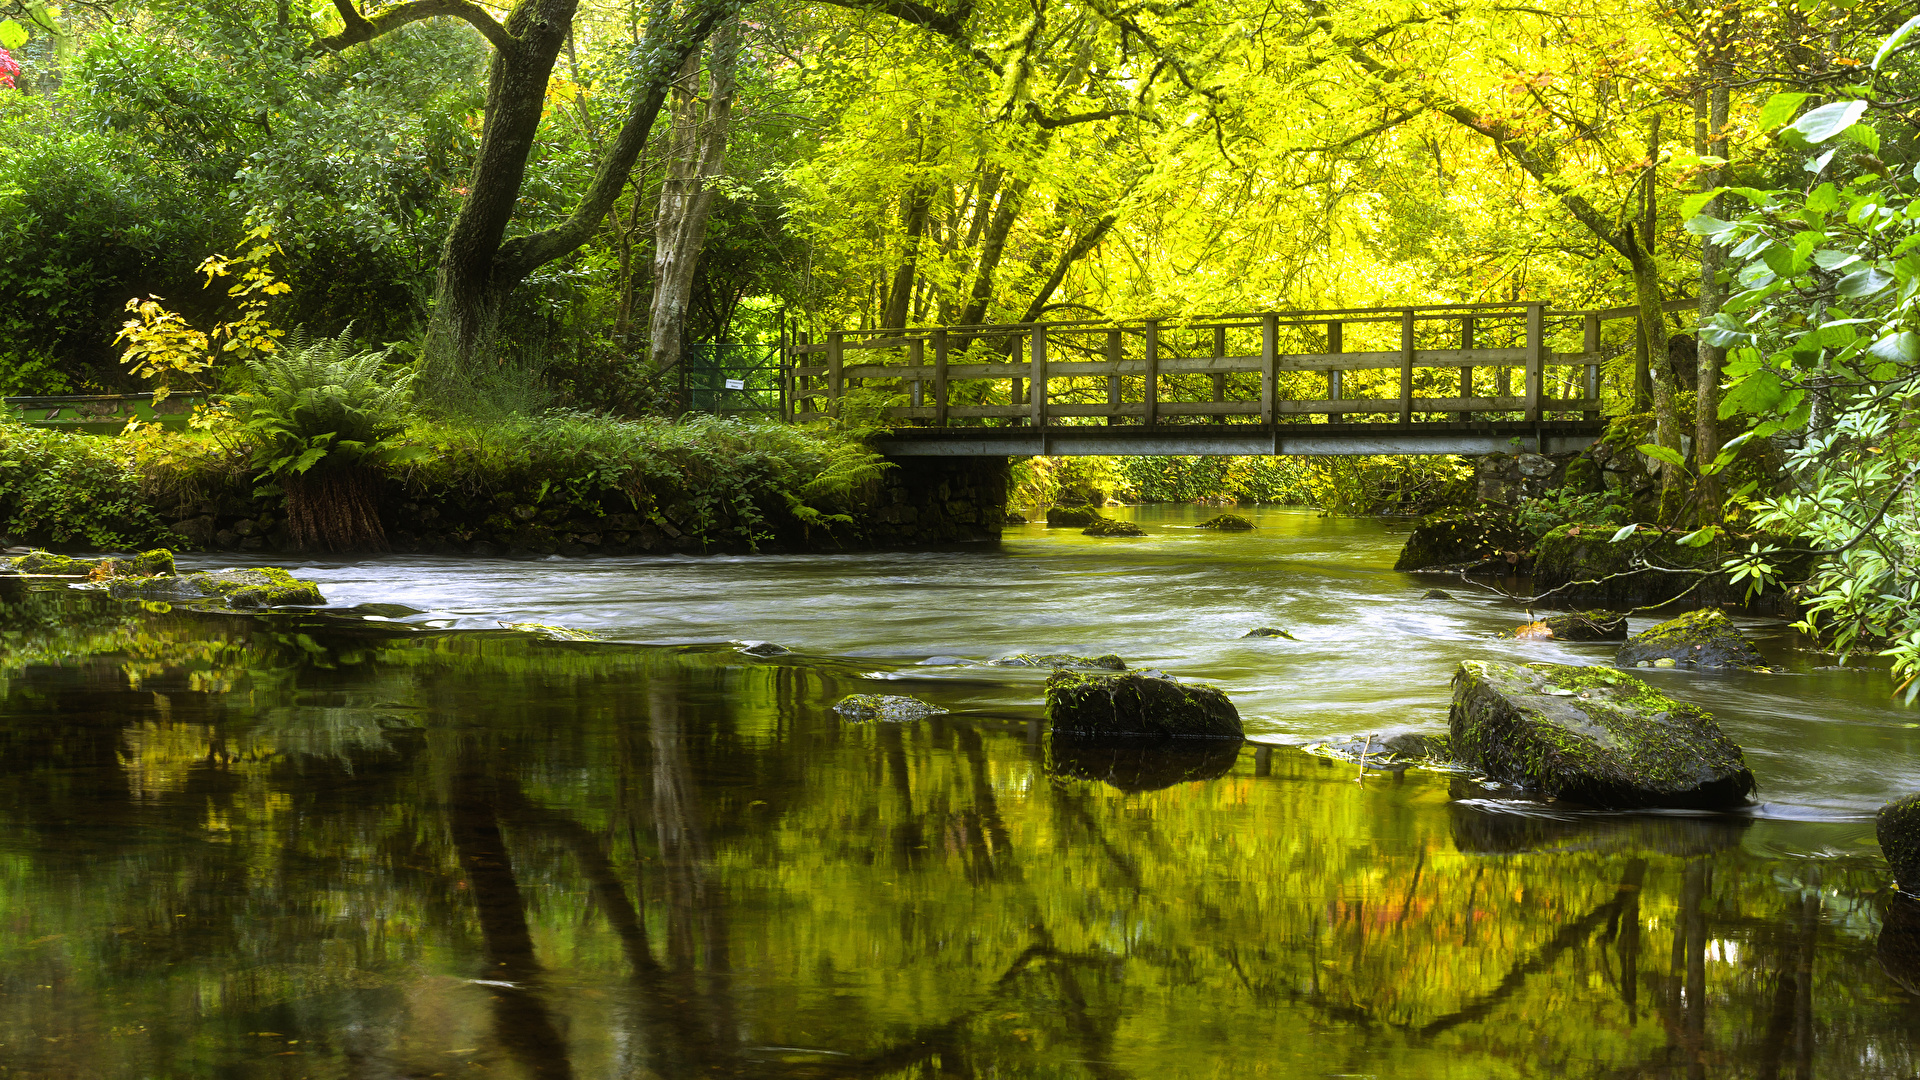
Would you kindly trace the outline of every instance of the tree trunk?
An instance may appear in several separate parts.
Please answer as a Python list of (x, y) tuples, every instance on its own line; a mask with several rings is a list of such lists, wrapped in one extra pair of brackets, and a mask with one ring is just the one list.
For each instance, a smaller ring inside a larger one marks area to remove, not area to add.
[[(1718, 523), (1722, 516), (1719, 479), (1704, 472), (1717, 456), (1721, 444), (1718, 414), (1720, 398), (1719, 380), (1725, 351), (1702, 340), (1697, 342), (1697, 389), (1694, 457), (1700, 474), (1698, 491), (1700, 524)], [(1715, 85), (1695, 95), (1695, 136), (1697, 153), (1725, 159), (1729, 147), (1725, 132), (1729, 111), (1729, 91), (1725, 83), (1731, 68), (1722, 50), (1709, 66)], [(1725, 249), (1709, 241), (1702, 244), (1698, 313), (1701, 324), (1717, 314), (1727, 294), (1716, 278), (1726, 262)], [(1703, 171), (1700, 182), (1704, 191), (1721, 185), (1721, 169), (1711, 166)], [(1721, 200), (1717, 198), (1708, 203), (1703, 213), (1721, 217)]]
[(721, 26), (709, 43), (709, 83), (704, 108), (700, 93), (700, 58), (698, 52), (688, 55), (673, 88), (672, 130), (665, 177), (656, 216), (656, 243), (653, 264), (654, 287), (649, 320), (650, 355), (659, 372), (673, 371), (684, 359), (687, 312), (714, 196), (711, 184), (721, 174), (729, 131), (740, 42), (740, 24), (734, 19)]
[(1025, 193), (1031, 184), (1023, 178), (1017, 180), (1001, 195), (985, 234), (971, 294), (959, 320), (961, 325), (981, 324), (988, 313), (993, 293), (994, 277)]
[(892, 282), (881, 325), (890, 328), (904, 327), (907, 322), (917, 268), (920, 245), (927, 226), (932, 196), (931, 187), (917, 183), (908, 193), (903, 211), (903, 224), (905, 228), (905, 250)]
[(1052, 297), (1062, 283), (1071, 266), (1098, 245), (1117, 220), (1117, 214), (1109, 214), (1103, 217), (1073, 243), (1059, 258), (1051, 275), (1030, 304), (1021, 321), (1026, 322), (1039, 321)]

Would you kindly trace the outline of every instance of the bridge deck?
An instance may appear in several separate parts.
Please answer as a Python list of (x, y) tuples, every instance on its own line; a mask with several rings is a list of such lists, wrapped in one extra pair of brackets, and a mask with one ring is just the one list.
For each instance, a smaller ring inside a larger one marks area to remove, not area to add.
[[(1477, 453), (1523, 445), (1565, 450), (1590, 442), (1602, 430), (1602, 363), (1631, 345), (1635, 310), (1563, 311), (1529, 302), (1258, 313), (1243, 315), (834, 331), (823, 342), (789, 341), (783, 398), (790, 420), (842, 419), (893, 426), (886, 452), (905, 454), (1370, 454)], [(1606, 332), (1624, 320), (1626, 334)]]

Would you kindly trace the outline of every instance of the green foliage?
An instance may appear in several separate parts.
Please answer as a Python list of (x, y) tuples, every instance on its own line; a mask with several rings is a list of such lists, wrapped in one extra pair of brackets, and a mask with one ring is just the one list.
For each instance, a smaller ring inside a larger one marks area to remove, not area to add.
[(1222, 502), (1302, 505), (1311, 501), (1306, 478), (1308, 467), (1301, 459), (1272, 457), (1132, 457), (1116, 459), (1118, 476), (1142, 503)]
[(1517, 521), (1527, 535), (1536, 540), (1562, 525), (1573, 523), (1600, 525), (1621, 525), (1631, 520), (1631, 511), (1615, 492), (1595, 492), (1582, 494), (1562, 487), (1542, 497), (1523, 499), (1517, 511)]
[(704, 543), (738, 544), (754, 550), (786, 529), (846, 526), (884, 467), (881, 457), (859, 442), (777, 423), (716, 418), (616, 420), (596, 415), (563, 411), (487, 424), (441, 423), (416, 427), (412, 437), (427, 453), (396, 473), (417, 493), (470, 497), (523, 491), (539, 522), (559, 522), (575, 516), (638, 512), (655, 524), (665, 524)]
[(1087, 456), (1083, 457), (1035, 457), (1017, 460), (1012, 463), (1012, 487), (1009, 503), (1016, 506), (1101, 506), (1110, 498), (1125, 501), (1135, 492), (1125, 473), (1126, 464), (1139, 459)]
[[(1801, 537), (1823, 557), (1811, 577), (1802, 629), (1825, 634), (1841, 653), (1881, 647), (1912, 700), (1920, 686), (1920, 508), (1912, 494), (1920, 445), (1909, 419), (1920, 400), (1920, 205), (1912, 175), (1890, 170), (1871, 154), (1880, 144), (1864, 101), (1836, 101), (1812, 110), (1781, 133), (1784, 144), (1816, 153), (1804, 166), (1814, 181), (1808, 188), (1727, 189), (1743, 206), (1726, 221), (1697, 217), (1688, 226), (1728, 252), (1728, 275), (1736, 290), (1719, 314), (1701, 326), (1702, 339), (1728, 348), (1722, 418), (1739, 417), (1784, 448), (1793, 489), (1752, 506), (1754, 524), (1773, 534)], [(1777, 577), (1781, 544), (1754, 542), (1726, 566), (1756, 590)], [(1783, 94), (1767, 107), (1777, 120), (1791, 115), (1801, 102)], [(1835, 155), (1847, 143), (1868, 149), (1868, 154)]]
[(0, 423), (0, 532), (17, 541), (80, 545), (98, 549), (134, 549), (154, 545), (163, 539), (164, 528), (142, 495), (141, 476), (135, 466), (131, 447), (121, 440), (41, 429), (9, 421)]
[(320, 468), (328, 470), (396, 465), (423, 453), (401, 441), (410, 412), (411, 374), (399, 374), (385, 367), (386, 352), (356, 352), (348, 330), (333, 338), (308, 341), (303, 331), (295, 330), (284, 350), (247, 360), (253, 387), (229, 398), (227, 404), (246, 440), (253, 446), (253, 462), (266, 475), (282, 478)]

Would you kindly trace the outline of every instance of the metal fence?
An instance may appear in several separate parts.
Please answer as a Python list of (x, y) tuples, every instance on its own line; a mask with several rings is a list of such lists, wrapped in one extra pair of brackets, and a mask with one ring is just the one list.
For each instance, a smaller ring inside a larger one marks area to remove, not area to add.
[(0, 398), (0, 406), (21, 420), (33, 426), (94, 434), (116, 434), (123, 430), (128, 420), (159, 424), (171, 428), (183, 428), (192, 409), (208, 400), (206, 393), (175, 391), (156, 408), (152, 402), (152, 393), (94, 395), (18, 396)]
[(684, 411), (720, 415), (746, 415), (779, 418), (785, 416), (785, 381), (779, 344), (701, 343), (687, 346), (685, 357), (679, 367), (679, 398)]

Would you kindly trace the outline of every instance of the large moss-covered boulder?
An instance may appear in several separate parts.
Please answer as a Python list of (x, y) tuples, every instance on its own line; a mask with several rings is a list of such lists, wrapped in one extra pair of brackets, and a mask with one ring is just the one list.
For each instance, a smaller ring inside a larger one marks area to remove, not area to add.
[(1050, 527), (1072, 527), (1085, 528), (1099, 520), (1104, 520), (1096, 508), (1089, 506), (1054, 506), (1047, 509), (1046, 524)]
[(1181, 683), (1162, 673), (1154, 672), (1094, 675), (1060, 669), (1048, 679), (1045, 689), (1046, 710), (1055, 735), (1242, 738), (1243, 731), (1238, 712), (1224, 693), (1215, 687)]
[(1494, 780), (1520, 787), (1541, 797), (1607, 808), (1725, 808), (1744, 804), (1756, 785), (1741, 751), (1703, 709), (1664, 696), (1633, 676), (1609, 668), (1465, 661), (1454, 678), (1450, 724), (1452, 756)]
[(873, 721), (909, 722), (947, 713), (945, 709), (911, 696), (855, 694), (845, 697), (833, 707), (836, 712), (850, 720)]
[(1528, 545), (1526, 535), (1516, 522), (1511, 512), (1499, 509), (1482, 508), (1471, 510), (1454, 510), (1427, 515), (1417, 521), (1393, 568), (1397, 570), (1410, 571), (1446, 566), (1475, 565), (1494, 559), (1517, 562)]
[(1766, 670), (1766, 662), (1745, 639), (1727, 615), (1718, 609), (1703, 609), (1666, 621), (1626, 640), (1616, 654), (1616, 662), (1624, 667), (1649, 666), (1671, 666), (1706, 669)]
[(1626, 641), (1628, 626), (1626, 617), (1619, 613), (1600, 611), (1587, 611), (1553, 615), (1503, 631), (1501, 636), (1523, 640), (1553, 640), (1571, 642)]
[(1079, 736), (1061, 733), (1051, 737), (1046, 760), (1047, 773), (1057, 777), (1100, 781), (1127, 793), (1162, 789), (1182, 783), (1210, 780), (1226, 774), (1237, 761), (1243, 744), (1239, 739), (1197, 739), (1174, 742), (1161, 738)]
[(1098, 517), (1082, 530), (1083, 535), (1098, 537), (1135, 537), (1145, 535), (1145, 531), (1138, 525), (1132, 522)]
[(1558, 602), (1622, 609), (1664, 603), (1685, 595), (1712, 603), (1744, 593), (1728, 584), (1726, 575), (1718, 572), (1724, 551), (1715, 546), (1689, 547), (1676, 544), (1677, 534), (1644, 527), (1617, 542), (1612, 539), (1621, 529), (1617, 525), (1573, 523), (1556, 527), (1534, 545), (1533, 588), (1536, 593), (1552, 592)]
[(1913, 793), (1890, 802), (1879, 811), (1876, 822), (1876, 834), (1883, 853), (1889, 864), (1898, 887), (1904, 892), (1920, 896), (1920, 793)]
[(247, 609), (286, 606), (320, 606), (326, 602), (314, 582), (295, 578), (283, 568), (263, 567), (144, 578), (115, 578), (108, 583), (108, 592), (116, 598), (189, 602), (207, 600), (220, 600), (228, 607)]
[(173, 573), (175, 569), (173, 553), (166, 549), (154, 549), (134, 556), (119, 559), (107, 558), (95, 560), (81, 559), (43, 551), (32, 551), (20, 556), (0, 560), (0, 570), (27, 575), (80, 576), (100, 580), (116, 577), (141, 577)]
[(1123, 671), (1127, 668), (1124, 660), (1116, 654), (1104, 654), (1097, 656), (1085, 656), (1065, 653), (1043, 654), (1020, 653), (988, 661), (990, 666), (1013, 667), (1036, 667), (1093, 670)]

